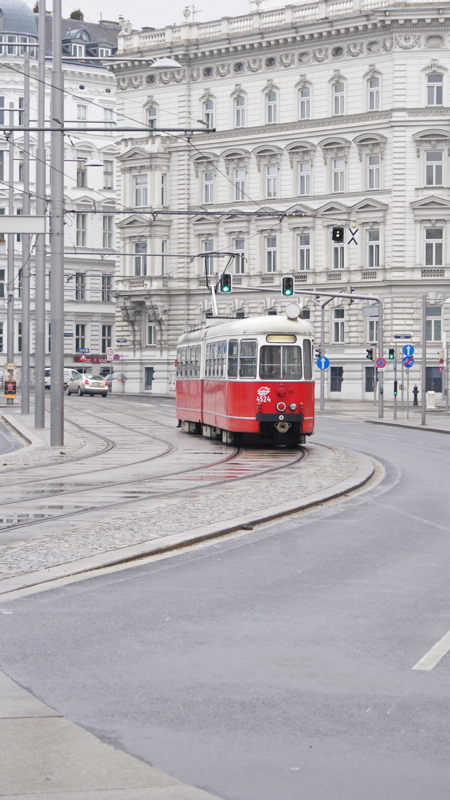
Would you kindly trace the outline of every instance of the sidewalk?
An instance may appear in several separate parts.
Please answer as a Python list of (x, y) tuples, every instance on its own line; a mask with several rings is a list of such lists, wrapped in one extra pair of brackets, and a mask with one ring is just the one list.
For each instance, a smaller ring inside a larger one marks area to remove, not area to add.
[[(199, 541), (311, 506), (348, 492), (368, 481), (374, 472), (373, 461), (361, 454), (329, 448), (316, 447), (305, 462), (294, 470), (289, 468), (275, 480), (261, 478), (211, 490), (190, 500), (188, 514), (185, 503), (162, 499), (156, 506), (149, 501), (149, 510), (127, 514), (127, 530), (158, 525), (161, 536), (140, 544), (127, 544), (116, 536), (124, 527), (122, 516), (115, 528), (111, 521), (95, 530), (101, 541), (101, 549), (80, 558), (86, 546), (86, 533), (83, 527), (69, 535), (77, 541), (68, 551), (65, 534), (39, 538), (17, 550), (11, 563), (13, 573), (0, 582), (2, 613), (8, 613), (5, 602), (13, 596), (8, 592), (34, 586), (71, 575), (79, 575), (108, 564), (115, 564), (144, 555), (171, 550), (190, 542)], [(0, 671), (0, 797), (13, 800), (214, 800), (214, 796), (205, 791), (182, 783), (163, 774), (137, 759), (100, 741), (87, 731), (67, 720)], [(10, 425), (16, 428), (29, 445), (2, 458), (2, 463), (44, 463), (55, 456), (55, 450), (49, 446), (49, 430), (35, 431), (32, 418), (24, 418), (18, 409), (0, 408)], [(373, 423), (405, 425), (422, 428), (416, 408), (407, 421), (399, 412), (397, 421), (392, 420), (392, 408), (386, 408), (384, 420), (378, 420), (376, 408), (365, 403), (347, 403), (327, 401), (324, 414), (364, 419)], [(81, 440), (75, 426), (68, 424), (62, 456), (95, 450), (95, 445)], [(450, 433), (450, 417), (441, 411), (427, 414), (427, 429)], [(35, 555), (45, 561), (43, 568), (32, 571)], [(231, 505), (234, 517), (228, 517)], [(7, 566), (3, 558), (3, 572)]]

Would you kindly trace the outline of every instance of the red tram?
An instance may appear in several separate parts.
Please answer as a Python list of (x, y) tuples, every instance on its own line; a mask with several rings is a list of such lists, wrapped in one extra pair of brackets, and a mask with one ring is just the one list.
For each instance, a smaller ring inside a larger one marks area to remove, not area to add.
[(221, 438), (227, 444), (238, 442), (243, 435), (250, 435), (271, 444), (285, 444), (291, 446), (305, 442), (305, 437), (311, 435), (314, 429), (314, 389), (312, 355), (313, 332), (309, 322), (300, 318), (300, 308), (290, 305), (291, 318), (269, 315), (243, 319), (210, 318), (199, 328), (180, 336), (177, 349), (176, 413), (181, 430), (190, 433), (200, 433), (209, 438)]

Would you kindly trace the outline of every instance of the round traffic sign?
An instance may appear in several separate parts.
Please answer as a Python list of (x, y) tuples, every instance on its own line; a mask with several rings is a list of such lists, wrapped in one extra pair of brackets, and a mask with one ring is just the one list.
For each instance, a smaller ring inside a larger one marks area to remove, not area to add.
[(376, 363), (377, 367), (381, 369), (385, 367), (387, 362), (386, 363), (386, 359), (383, 357), (379, 357), (378, 359), (377, 357)]
[(402, 351), (403, 355), (409, 357), (413, 355), (415, 351), (415, 350), (414, 346), (410, 344), (407, 344), (403, 346)]
[(321, 370), (323, 370), (327, 369), (330, 365), (330, 360), (325, 356), (321, 356), (321, 357), (317, 359), (316, 363), (317, 367)]
[(409, 357), (405, 357), (403, 360), (403, 365), (408, 368), (411, 368), (414, 364), (414, 357), (413, 359), (410, 355)]
[(114, 352), (113, 348), (109, 347), (106, 352), (108, 357), (112, 358), (114, 354)]

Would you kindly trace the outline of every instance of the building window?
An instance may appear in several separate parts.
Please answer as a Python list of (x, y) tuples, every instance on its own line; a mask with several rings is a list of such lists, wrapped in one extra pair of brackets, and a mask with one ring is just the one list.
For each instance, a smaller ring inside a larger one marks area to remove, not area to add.
[(375, 190), (380, 189), (380, 178), (381, 158), (379, 154), (368, 155), (368, 188)]
[(77, 107), (77, 122), (78, 128), (82, 129), (86, 129), (87, 113), (87, 106), (78, 104)]
[(167, 204), (167, 174), (165, 173), (161, 173), (161, 177), (160, 190), (161, 188), (160, 197), (161, 205), (164, 206)]
[(22, 322), (18, 322), (18, 338), (17, 342), (18, 342), (17, 346), (17, 350), (20, 354), (22, 351)]
[(244, 238), (236, 238), (233, 243), (233, 248), (236, 255), (234, 259), (234, 268), (235, 274), (243, 274), (245, 270), (245, 243)]
[(4, 125), (5, 123), (5, 116), (4, 112), (5, 104), (5, 98), (4, 96), (0, 96), (0, 125)]
[(23, 152), (19, 150), (18, 174), (18, 180), (19, 182), (23, 182), (24, 178), (24, 171)]
[(0, 269), (0, 298), (4, 298), (5, 296), (5, 271), (4, 269)]
[[(147, 118), (148, 127), (151, 129), (154, 129), (158, 127), (158, 109), (153, 106), (148, 109)], [(154, 133), (149, 135), (155, 135)]]
[(108, 348), (112, 347), (112, 325), (106, 324), (102, 324), (101, 350), (102, 354), (106, 353)]
[(148, 180), (146, 174), (142, 174), (134, 176), (134, 203), (135, 207), (142, 207), (147, 206), (148, 198)]
[(344, 248), (344, 244), (333, 244), (332, 249), (332, 266), (334, 270), (340, 270), (344, 269), (345, 261)]
[(0, 322), (0, 352), (3, 352), (4, 339), (4, 335), (3, 322)]
[[(16, 239), (17, 243), (20, 243), (22, 240), (22, 234), (18, 233), (17, 235), (16, 233)], [(16, 214), (17, 216), (21, 216), (22, 214), (22, 210), (21, 208), (17, 208), (16, 210)]]
[(344, 309), (336, 308), (333, 312), (333, 343), (344, 343)]
[(370, 268), (380, 267), (380, 233), (379, 229), (373, 229), (368, 231), (368, 257), (367, 261), (369, 269)]
[[(5, 234), (1, 232), (0, 233), (0, 242), (5, 242)], [(3, 206), (3, 208), (0, 208), (0, 216), (4, 216), (6, 212), (6, 210)]]
[(203, 252), (207, 254), (204, 258), (204, 264), (205, 274), (209, 276), (214, 274), (215, 267), (214, 258), (213, 256), (208, 254), (213, 252), (214, 248), (214, 243), (212, 239), (207, 240), (203, 241)]
[(343, 366), (330, 366), (330, 392), (340, 392), (343, 380)]
[(165, 275), (166, 273), (166, 256), (168, 247), (167, 246), (168, 244), (166, 240), (162, 240), (161, 243), (161, 275)]
[(78, 352), (79, 349), (86, 349), (86, 324), (75, 324), (75, 350)]
[(203, 173), (203, 204), (212, 204), (214, 201), (214, 171), (207, 171)]
[(443, 74), (431, 74), (427, 76), (427, 84), (426, 88), (427, 92), (426, 101), (427, 106), (443, 106)]
[(78, 301), (86, 299), (86, 277), (85, 273), (75, 273), (75, 299)]
[(298, 248), (298, 270), (303, 272), (304, 271), (308, 271), (310, 268), (310, 233), (304, 233), (302, 234), (298, 234), (297, 238)]
[(112, 276), (103, 274), (102, 277), (102, 302), (111, 302), (112, 298)]
[(311, 191), (311, 161), (304, 161), (299, 163), (299, 195), (301, 196), (310, 195)]
[(17, 276), (17, 294), (18, 298), (22, 298), (22, 286), (23, 270), (21, 267), (18, 271)]
[(269, 236), (265, 238), (266, 259), (266, 270), (268, 273), (272, 273), (276, 271), (277, 267), (277, 236)]
[(147, 345), (157, 345), (157, 328), (155, 324), (147, 317), (147, 335), (146, 339)]
[(104, 160), (103, 165), (103, 189), (110, 190), (114, 189), (114, 164), (113, 160)]
[(277, 92), (268, 92), (266, 95), (266, 123), (277, 123)]
[(18, 106), (19, 110), (18, 117), (18, 125), (23, 127), (24, 123), (24, 98), (19, 96), (18, 101)]
[(299, 107), (299, 119), (302, 120), (310, 119), (311, 115), (311, 91), (309, 87), (305, 87), (300, 89), (298, 93)]
[(71, 51), (71, 55), (74, 57), (79, 58), (84, 58), (85, 54), (85, 45), (80, 43), (72, 43)]
[(441, 341), (442, 337), (442, 309), (438, 306), (426, 306), (426, 341)]
[(426, 179), (425, 181), (427, 186), (442, 186), (443, 182), (443, 151), (426, 151), (425, 156)]
[(335, 116), (344, 115), (345, 97), (345, 86), (343, 82), (338, 82), (333, 85), (333, 115)]
[(339, 193), (344, 191), (345, 173), (345, 162), (344, 158), (333, 158), (332, 161), (332, 189), (333, 193)]
[(234, 99), (235, 123), (235, 127), (245, 127), (245, 123), (246, 105), (244, 96), (240, 96)]
[(134, 272), (135, 276), (140, 276), (142, 277), (147, 275), (147, 242), (134, 242)]
[(203, 118), (207, 128), (214, 128), (214, 100), (207, 100), (203, 105)]
[[(0, 180), (4, 182), (4, 158), (5, 152), (4, 150), (0, 150)], [(0, 125), (3, 124), (0, 120)]]
[(272, 164), (268, 164), (265, 169), (266, 175), (266, 198), (277, 198), (277, 189), (278, 167)]
[(235, 200), (240, 201), (245, 199), (245, 168), (235, 168), (234, 172)]
[(87, 214), (83, 213), (76, 213), (76, 247), (82, 247), (86, 246), (87, 226)]
[(86, 178), (87, 174), (86, 165), (86, 160), (77, 160), (76, 182), (77, 186), (81, 188), (87, 186), (87, 182)]
[(380, 108), (380, 79), (375, 77), (368, 80), (368, 111), (378, 111)]
[(103, 248), (107, 249), (111, 249), (113, 246), (113, 217), (112, 213), (107, 215), (103, 215)]
[(425, 228), (425, 266), (442, 266), (443, 262), (443, 228)]
[(99, 57), (102, 58), (106, 58), (110, 56), (111, 56), (111, 48), (99, 47), (98, 52)]
[(369, 343), (378, 343), (379, 326), (378, 319), (369, 319), (368, 324), (368, 339)]
[(103, 111), (105, 133), (108, 135), (112, 135), (112, 133), (114, 126), (114, 113), (113, 109), (108, 108), (104, 108)]

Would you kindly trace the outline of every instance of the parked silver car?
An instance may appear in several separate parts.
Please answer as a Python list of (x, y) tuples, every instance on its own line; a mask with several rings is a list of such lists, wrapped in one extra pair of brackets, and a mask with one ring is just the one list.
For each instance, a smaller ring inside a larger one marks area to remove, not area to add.
[(67, 396), (73, 393), (77, 393), (79, 396), (100, 394), (103, 398), (107, 396), (107, 385), (102, 376), (89, 374), (80, 374), (68, 380), (66, 391)]

